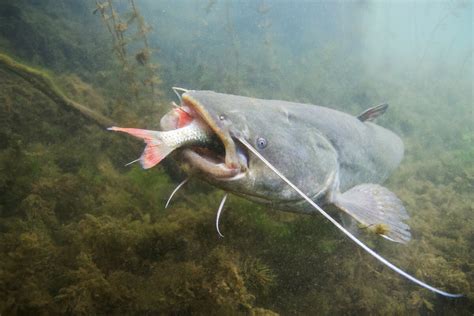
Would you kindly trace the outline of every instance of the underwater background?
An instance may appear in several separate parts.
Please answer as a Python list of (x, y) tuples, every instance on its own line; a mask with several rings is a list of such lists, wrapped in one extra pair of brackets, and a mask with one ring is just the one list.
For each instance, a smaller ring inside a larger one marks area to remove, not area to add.
[[(180, 0), (176, 1), (130, 0), (0, 0), (0, 311), (1, 315), (30, 314), (248, 314), (255, 315), (374, 314), (473, 315), (474, 309), (474, 223), (473, 4), (469, 0), (431, 1), (280, 1)], [(123, 166), (141, 155), (143, 142), (105, 131), (111, 123), (157, 130), (160, 118), (176, 99), (171, 86), (322, 105), (356, 115), (370, 107), (387, 101), (391, 107), (376, 123), (395, 131), (405, 142), (405, 158), (386, 184), (406, 205), (413, 239), (406, 246), (361, 233), (361, 238), (381, 254), (421, 280), (449, 292), (466, 294), (462, 299), (445, 299), (408, 282), (364, 253), (321, 217), (284, 213), (232, 196), (226, 205), (220, 227), (226, 238), (219, 238), (215, 228), (215, 213), (223, 192), (194, 179), (177, 194), (168, 210), (163, 205), (183, 175), (162, 166), (143, 171), (139, 165)]]

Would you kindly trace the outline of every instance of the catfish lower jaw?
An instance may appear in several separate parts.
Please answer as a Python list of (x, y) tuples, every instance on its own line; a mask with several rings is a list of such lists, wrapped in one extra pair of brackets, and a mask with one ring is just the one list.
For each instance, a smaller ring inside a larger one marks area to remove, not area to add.
[(230, 180), (238, 178), (244, 174), (240, 168), (232, 168), (228, 167), (226, 163), (219, 163), (211, 160), (199, 154), (191, 149), (185, 149), (181, 152), (184, 158), (193, 168), (198, 170), (206, 175), (211, 177), (217, 180)]

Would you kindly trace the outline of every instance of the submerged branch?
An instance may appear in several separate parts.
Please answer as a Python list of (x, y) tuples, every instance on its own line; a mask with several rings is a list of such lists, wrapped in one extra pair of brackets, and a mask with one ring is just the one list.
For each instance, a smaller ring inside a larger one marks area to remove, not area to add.
[(0, 67), (1, 67), (21, 77), (57, 104), (70, 109), (73, 109), (100, 126), (107, 127), (115, 125), (112, 120), (81, 104), (70, 99), (58, 88), (47, 74), (37, 69), (29, 67), (14, 60), (10, 57), (4, 54), (0, 54)]

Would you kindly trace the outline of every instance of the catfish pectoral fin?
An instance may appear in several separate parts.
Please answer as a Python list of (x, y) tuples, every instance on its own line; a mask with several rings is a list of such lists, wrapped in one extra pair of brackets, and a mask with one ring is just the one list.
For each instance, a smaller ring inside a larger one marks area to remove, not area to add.
[(376, 184), (362, 184), (354, 187), (343, 194), (339, 194), (334, 197), (334, 204), (343, 211), (355, 219), (365, 228), (395, 242), (406, 243), (412, 238), (409, 230), (409, 226), (402, 221), (409, 217), (402, 203), (395, 194), (384, 187)]
[(358, 222), (351, 216), (345, 212), (339, 212), (339, 217), (343, 226), (352, 234), (357, 237), (359, 236), (360, 229), (359, 228)]

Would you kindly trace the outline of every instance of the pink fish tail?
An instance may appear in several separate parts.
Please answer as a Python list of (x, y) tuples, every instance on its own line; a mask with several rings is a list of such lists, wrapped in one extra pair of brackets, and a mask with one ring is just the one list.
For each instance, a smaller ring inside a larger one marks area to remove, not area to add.
[(144, 140), (146, 144), (146, 146), (140, 158), (140, 163), (144, 169), (148, 169), (158, 164), (168, 155), (172, 152), (175, 148), (169, 146), (163, 142), (160, 132), (148, 130), (132, 128), (111, 127), (107, 129), (109, 130), (123, 132)]

